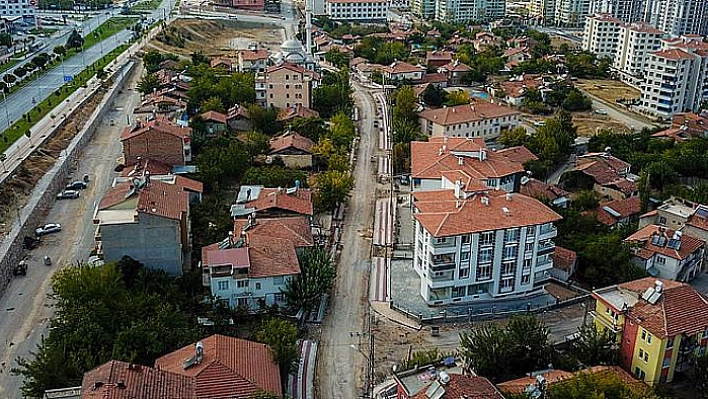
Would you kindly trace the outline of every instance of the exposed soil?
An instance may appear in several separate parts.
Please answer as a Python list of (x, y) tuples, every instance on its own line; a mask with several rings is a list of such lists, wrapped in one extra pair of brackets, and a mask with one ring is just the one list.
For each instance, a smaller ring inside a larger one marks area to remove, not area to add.
[(628, 100), (639, 99), (641, 94), (640, 91), (620, 81), (614, 80), (579, 80), (576, 84), (579, 88), (612, 104), (616, 104), (616, 100), (623, 99)]

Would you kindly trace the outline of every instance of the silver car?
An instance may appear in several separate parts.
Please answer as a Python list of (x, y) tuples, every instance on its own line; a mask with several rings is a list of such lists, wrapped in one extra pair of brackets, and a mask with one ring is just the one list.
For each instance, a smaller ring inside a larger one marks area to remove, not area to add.
[(51, 223), (40, 227), (36, 229), (36, 236), (42, 236), (48, 234), (56, 233), (61, 231), (61, 225), (56, 223)]
[(65, 190), (58, 194), (57, 195), (56, 199), (57, 198), (58, 200), (67, 199), (74, 199), (79, 198), (80, 194), (79, 191), (73, 190)]

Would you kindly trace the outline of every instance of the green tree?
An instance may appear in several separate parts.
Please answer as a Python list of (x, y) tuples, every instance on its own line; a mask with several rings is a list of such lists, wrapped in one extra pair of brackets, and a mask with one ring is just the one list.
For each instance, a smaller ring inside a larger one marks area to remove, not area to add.
[(248, 107), (247, 112), (249, 118), (252, 124), (253, 129), (263, 133), (269, 136), (271, 136), (282, 130), (282, 125), (278, 119), (278, 110), (274, 107), (263, 108), (255, 104), (253, 104)]
[(9, 33), (3, 32), (5, 33), (0, 33), (0, 45), (8, 47), (12, 47), (13, 43), (13, 41), (12, 37)]
[(427, 105), (435, 107), (439, 107), (443, 105), (447, 99), (447, 92), (438, 85), (434, 84), (429, 84), (426, 88), (423, 93), (423, 100)]
[(3, 79), (6, 83), (10, 84), (14, 83), (17, 79), (13, 74), (6, 73), (3, 78)]
[(503, 130), (498, 141), (505, 147), (524, 146), (529, 140), (529, 135), (525, 128), (520, 126), (510, 130)]
[(694, 385), (696, 391), (699, 392), (701, 399), (708, 399), (708, 354), (704, 353), (705, 354), (699, 355), (694, 357), (694, 365), (690, 375), (692, 381)]
[(349, 56), (345, 53), (341, 52), (336, 46), (328, 51), (325, 55), (325, 60), (335, 66), (339, 68), (343, 68), (348, 66), (349, 62)]
[(353, 105), (352, 95), (352, 89), (349, 82), (349, 73), (347, 68), (343, 68), (338, 72), (324, 74), (322, 80), (322, 84), (313, 91), (313, 108), (318, 111), (321, 117), (328, 118), (335, 114), (342, 112), (348, 115), (351, 114), (351, 110)]
[(146, 69), (149, 74), (156, 72), (160, 69), (160, 65), (164, 59), (163, 54), (156, 50), (150, 50), (143, 55), (142, 59)]
[(61, 57), (63, 57), (66, 55), (67, 51), (66, 47), (62, 46), (63, 45), (58, 45), (53, 48), (53, 53)]
[(592, 237), (588, 237), (588, 241), (583, 243), (578, 254), (578, 271), (584, 280), (590, 282), (595, 286), (606, 286), (632, 280), (646, 276), (646, 273), (632, 264), (631, 261), (632, 254), (629, 245), (623, 241), (623, 239), (617, 231), (611, 234)]
[(289, 127), (291, 130), (295, 131), (304, 136), (309, 138), (315, 142), (317, 142), (327, 131), (324, 120), (319, 117), (311, 117), (305, 118), (299, 117), (292, 121)]
[(289, 321), (272, 318), (263, 321), (255, 336), (256, 340), (269, 346), (272, 352), (275, 361), (280, 367), (280, 374), (286, 377), (295, 366), (298, 359), (297, 340), (297, 330), (295, 324)]
[(84, 43), (84, 39), (79, 32), (75, 29), (74, 29), (69, 36), (66, 43), (65, 47), (68, 49), (76, 48), (80, 48), (82, 47)]
[(463, 90), (459, 89), (448, 93), (447, 99), (445, 103), (448, 106), (453, 106), (467, 104), (470, 102), (470, 98), (468, 94)]
[(218, 96), (214, 96), (207, 99), (202, 102), (200, 111), (203, 112), (211, 111), (215, 111), (223, 114), (225, 111), (223, 102)]
[(268, 187), (291, 187), (295, 186), (295, 182), (299, 181), (302, 187), (307, 187), (307, 175), (301, 170), (292, 169), (281, 166), (267, 166), (265, 167), (251, 167), (247, 169), (243, 176), (242, 183), (247, 184), (259, 184)]
[(238, 179), (248, 166), (249, 162), (248, 154), (242, 143), (234, 138), (226, 137), (220, 137), (209, 141), (196, 157), (195, 162), (198, 168), (199, 180), (203, 182), (207, 188), (218, 188), (224, 183), (232, 179)]
[(590, 190), (584, 190), (577, 193), (572, 202), (571, 205), (575, 210), (582, 211), (594, 209), (598, 208), (600, 204), (599, 199), (597, 195), (594, 191)]
[(149, 73), (144, 75), (138, 83), (137, 88), (138, 92), (144, 95), (152, 93), (160, 87), (161, 83), (159, 78), (153, 74)]
[(321, 299), (322, 295), (328, 293), (336, 275), (336, 269), (329, 253), (326, 248), (321, 247), (306, 248), (299, 257), (299, 261), (301, 269), (301, 274), (288, 280), (283, 291), (288, 307), (293, 310), (311, 310), (315, 308)]
[(574, 89), (569, 91), (569, 92), (565, 99), (562, 103), (562, 109), (569, 111), (584, 111), (592, 109), (592, 101), (586, 96), (577, 89)]
[(332, 211), (347, 199), (354, 186), (354, 181), (351, 175), (347, 173), (339, 171), (326, 171), (316, 176), (316, 182), (315, 186), (316, 190), (315, 203), (318, 208)]
[(572, 351), (577, 360), (586, 366), (607, 365), (611, 365), (616, 364), (617, 358), (617, 350), (613, 335), (607, 330), (600, 330), (591, 324), (580, 326), (578, 330), (579, 334), (578, 339), (574, 342)]
[(331, 139), (334, 146), (340, 148), (347, 148), (351, 145), (352, 141), (355, 136), (355, 128), (354, 123), (348, 115), (340, 112), (331, 118), (329, 131), (326, 136)]
[(417, 125), (418, 121), (417, 110), (418, 105), (414, 90), (409, 86), (403, 86), (395, 92), (395, 104), (393, 108), (393, 117), (394, 121), (400, 121), (413, 123)]
[(246, 135), (244, 142), (245, 149), (252, 163), (257, 156), (262, 155), (268, 154), (270, 151), (270, 137), (258, 131), (248, 131)]
[(22, 66), (20, 66), (13, 71), (13, 73), (17, 78), (21, 79), (27, 74), (27, 70)]
[(648, 386), (641, 384), (636, 384), (628, 385), (618, 374), (609, 372), (589, 373), (591, 372), (580, 372), (577, 377), (553, 384), (548, 387), (545, 397), (549, 399), (599, 399), (603, 398), (612, 399), (661, 399)]
[(646, 168), (647, 175), (649, 176), (649, 180), (650, 186), (662, 192), (666, 185), (675, 183), (679, 176), (669, 162), (661, 161), (656, 161), (649, 164)]
[(411, 160), (410, 143), (402, 142), (394, 144), (392, 151), (393, 167), (394, 174), (398, 174), (409, 173), (410, 171)]
[(202, 64), (209, 65), (210, 63), (210, 59), (200, 51), (198, 51), (191, 54), (191, 60), (193, 65), (198, 66), (196, 65)]

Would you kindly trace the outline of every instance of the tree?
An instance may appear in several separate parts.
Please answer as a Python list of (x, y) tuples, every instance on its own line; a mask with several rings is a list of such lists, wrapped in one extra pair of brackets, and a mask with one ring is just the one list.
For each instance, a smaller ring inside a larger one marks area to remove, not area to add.
[(143, 62), (148, 73), (150, 74), (155, 72), (159, 70), (161, 62), (164, 60), (162, 53), (156, 50), (150, 50), (143, 55)]
[(584, 190), (577, 193), (571, 204), (572, 208), (579, 211), (583, 211), (588, 210), (595, 209), (599, 207), (600, 203), (596, 193), (591, 190)]
[(0, 45), (8, 47), (12, 47), (13, 43), (13, 41), (12, 36), (8, 33), (3, 32), (5, 33), (0, 33)]
[(348, 66), (349, 62), (349, 56), (341, 51), (336, 46), (328, 51), (325, 55), (325, 60), (335, 66), (339, 68), (343, 68)]
[(325, 209), (331, 211), (335, 209), (348, 198), (350, 192), (354, 186), (354, 182), (352, 176), (345, 172), (337, 171), (327, 171), (318, 175), (316, 179), (316, 191), (315, 202), (320, 209)]
[(53, 47), (53, 53), (61, 57), (63, 57), (65, 56), (67, 52), (67, 48), (61, 45), (60, 45)]
[(592, 107), (592, 101), (586, 96), (577, 89), (571, 89), (568, 93), (565, 99), (562, 103), (562, 109), (569, 111), (581, 111), (590, 110)]
[(13, 74), (6, 73), (3, 78), (3, 79), (6, 83), (10, 84), (14, 83), (17, 79)]
[(533, 315), (511, 316), (507, 328), (502, 328), (496, 324), (486, 324), (466, 332), (460, 333), (460, 352), (464, 362), (465, 368), (489, 379), (494, 383), (519, 377), (530, 371), (546, 368), (551, 358), (552, 351), (548, 339), (549, 330), (543, 321)]
[(342, 68), (339, 72), (333, 73), (328, 73), (323, 75), (322, 84), (314, 90), (313, 97), (313, 108), (318, 111), (321, 117), (328, 118), (337, 113), (341, 112), (350, 115), (353, 102), (351, 95), (352, 91), (349, 81), (349, 74), (347, 68)]
[(635, 266), (631, 262), (632, 253), (628, 244), (623, 241), (623, 237), (617, 231), (612, 234), (590, 237), (588, 241), (584, 243), (578, 252), (578, 271), (584, 280), (590, 282), (596, 286), (606, 286), (632, 280), (646, 276), (645, 272)]
[(252, 163), (257, 156), (262, 155), (268, 154), (270, 151), (270, 137), (258, 131), (248, 131), (246, 135), (244, 142), (245, 149)]
[(577, 339), (573, 344), (573, 353), (577, 360), (586, 366), (607, 365), (615, 364), (617, 359), (617, 353), (616, 344), (609, 330), (601, 330), (591, 324), (589, 325), (583, 325), (578, 328), (579, 335)]
[(278, 110), (274, 107), (263, 108), (255, 104), (253, 104), (248, 107), (247, 112), (248, 116), (251, 121), (254, 130), (256, 130), (270, 136), (282, 130), (282, 125), (278, 120)]
[(31, 63), (35, 65), (38, 68), (43, 68), (50, 60), (50, 56), (46, 53), (41, 53), (35, 57), (31, 60)]
[(247, 168), (249, 164), (249, 159), (248, 154), (243, 145), (236, 138), (220, 137), (209, 141), (197, 156), (195, 162), (198, 168), (199, 180), (204, 182), (206, 187), (211, 188), (217, 188), (223, 183), (230, 179), (238, 179)]
[(196, 66), (200, 64), (204, 64), (209, 65), (210, 63), (210, 59), (200, 51), (198, 51), (191, 54), (191, 58), (192, 64)]
[(435, 107), (439, 107), (443, 105), (447, 99), (447, 92), (439, 86), (435, 84), (431, 84), (426, 87), (423, 93), (423, 100), (427, 105)]
[(145, 95), (150, 94), (160, 87), (161, 83), (160, 79), (154, 74), (149, 73), (144, 75), (140, 81), (138, 82), (137, 89), (141, 94)]
[(295, 131), (304, 136), (309, 138), (313, 141), (316, 142), (327, 132), (324, 120), (319, 117), (309, 117), (307, 118), (299, 117), (292, 121), (289, 127), (291, 130)]
[(269, 346), (275, 361), (280, 367), (281, 375), (287, 376), (296, 364), (298, 359), (297, 338), (297, 330), (295, 324), (288, 321), (274, 318), (263, 321), (255, 336), (256, 340)]
[(27, 70), (22, 66), (20, 66), (13, 71), (13, 73), (17, 78), (21, 79), (27, 74)]
[(265, 167), (251, 167), (247, 169), (243, 176), (242, 181), (243, 184), (256, 184), (263, 185), (267, 187), (291, 187), (295, 186), (296, 180), (300, 182), (301, 187), (307, 187), (307, 175), (301, 170), (292, 169), (281, 166), (267, 166)]
[(417, 111), (418, 105), (414, 90), (409, 86), (406, 85), (399, 88), (395, 93), (395, 104), (393, 108), (393, 117), (394, 121), (401, 121), (415, 123), (417, 126), (418, 120)]
[(223, 102), (219, 97), (214, 96), (207, 99), (202, 102), (200, 111), (203, 112), (211, 111), (215, 111), (221, 113), (225, 113)]
[(607, 371), (594, 373), (588, 372), (581, 372), (574, 378), (569, 379), (550, 385), (547, 390), (545, 397), (548, 399), (598, 399), (602, 398), (613, 399), (661, 399), (648, 386), (641, 384), (627, 384), (618, 374)]
[(695, 386), (695, 390), (700, 393), (702, 399), (708, 399), (708, 354), (704, 353), (704, 354), (694, 357), (694, 364), (693, 369), (691, 373), (691, 380)]
[(288, 307), (293, 310), (311, 310), (315, 308), (320, 301), (323, 294), (327, 293), (330, 289), (336, 274), (336, 269), (329, 253), (326, 248), (320, 247), (314, 247), (310, 248), (306, 248), (303, 253), (299, 256), (299, 261), (301, 268), (301, 274), (288, 280), (283, 291)]
[(410, 147), (410, 143), (401, 142), (394, 144), (393, 149), (392, 148), (393, 170), (394, 174), (401, 174), (410, 172), (411, 159)]
[(459, 89), (448, 93), (447, 99), (445, 103), (448, 106), (454, 106), (466, 104), (469, 104), (470, 100), (469, 95), (463, 90)]
[(71, 32), (71, 33), (68, 38), (65, 46), (67, 49), (76, 48), (80, 48), (82, 47), (84, 43), (84, 39), (79, 32), (75, 29)]
[(520, 126), (510, 130), (503, 130), (498, 141), (505, 147), (524, 146), (529, 140), (529, 134), (523, 126)]
[(330, 127), (327, 136), (332, 142), (334, 146), (338, 148), (342, 153), (341, 149), (345, 149), (350, 146), (356, 133), (354, 123), (348, 115), (340, 112), (333, 116), (330, 121)]
[(660, 191), (663, 191), (664, 187), (677, 181), (679, 176), (671, 165), (667, 162), (661, 160), (650, 163), (646, 168), (647, 175), (649, 176), (649, 180), (650, 186)]

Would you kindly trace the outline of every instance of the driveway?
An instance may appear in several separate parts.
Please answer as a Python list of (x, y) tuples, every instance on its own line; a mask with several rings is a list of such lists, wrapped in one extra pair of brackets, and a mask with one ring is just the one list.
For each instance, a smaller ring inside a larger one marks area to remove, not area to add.
[(373, 165), (370, 161), (371, 155), (375, 154), (378, 139), (373, 123), (376, 114), (374, 101), (370, 94), (354, 83), (354, 96), (361, 117), (360, 132), (361, 136), (354, 173), (355, 186), (347, 208), (342, 234), (343, 245), (331, 300), (331, 305), (323, 324), (321, 340), (317, 364), (318, 386), (318, 397), (324, 399), (351, 399), (359, 397), (363, 384), (366, 360), (363, 355), (349, 345), (356, 345), (359, 339), (351, 333), (367, 331), (366, 315), (367, 311), (368, 282), (371, 254), (371, 241), (363, 237), (363, 232), (372, 229), (375, 188)]
[[(119, 138), (123, 126), (120, 122), (113, 126), (109, 126), (110, 120), (125, 121), (125, 112), (134, 108), (139, 102), (139, 95), (131, 89), (123, 91), (114, 102), (122, 106), (109, 111), (98, 128), (93, 139), (87, 144), (76, 165), (75, 179), (88, 173), (92, 180), (86, 190), (82, 190), (80, 199), (56, 201), (48, 214), (46, 222), (61, 223), (63, 230), (59, 233), (43, 237), (41, 245), (29, 253), (27, 276), (14, 278), (0, 301), (0, 381), (0, 398), (21, 398), (22, 377), (10, 374), (10, 369), (17, 366), (15, 359), (19, 357), (30, 357), (30, 351), (36, 351), (37, 346), (48, 332), (47, 323), (54, 313), (46, 294), (50, 294), (51, 277), (57, 270), (86, 260), (94, 244), (93, 211), (112, 181), (116, 160), (122, 151)], [(142, 62), (135, 67), (130, 87), (135, 87), (142, 71)], [(53, 261), (53, 267), (42, 266), (41, 260), (47, 254)]]

